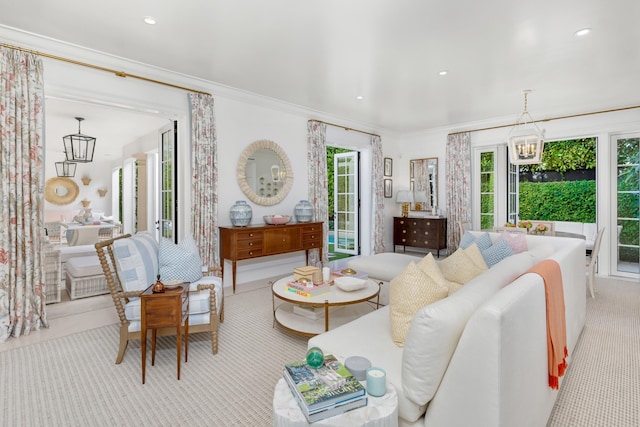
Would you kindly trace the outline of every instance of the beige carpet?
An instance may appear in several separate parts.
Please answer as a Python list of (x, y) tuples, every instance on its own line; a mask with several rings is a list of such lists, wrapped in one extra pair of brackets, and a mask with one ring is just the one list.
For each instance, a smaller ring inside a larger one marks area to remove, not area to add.
[[(176, 381), (175, 345), (172, 338), (163, 338), (160, 342), (155, 366), (151, 367), (149, 350), (146, 385), (141, 384), (139, 344), (130, 344), (122, 364), (114, 365), (118, 339), (117, 327), (112, 325), (14, 349), (0, 353), (0, 426), (168, 426), (189, 425), (230, 426), (271, 426), (272, 393), (284, 363), (305, 357), (306, 339), (288, 335), (272, 326), (272, 304), (269, 288), (263, 287), (239, 293), (226, 299), (226, 321), (221, 327), (219, 355), (213, 356), (210, 350), (210, 340), (200, 334), (190, 335), (189, 362), (182, 365), (182, 380)], [(597, 299), (588, 301), (587, 322), (548, 424), (553, 427), (584, 426), (640, 426), (640, 285), (613, 280), (606, 286), (600, 281)]]

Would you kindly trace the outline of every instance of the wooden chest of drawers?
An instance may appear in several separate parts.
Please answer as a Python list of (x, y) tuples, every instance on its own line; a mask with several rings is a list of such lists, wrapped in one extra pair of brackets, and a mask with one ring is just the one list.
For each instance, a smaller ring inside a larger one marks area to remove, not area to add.
[(394, 217), (394, 235), (393, 233), (394, 253), (397, 245), (405, 247), (407, 246), (437, 250), (438, 257), (441, 249), (446, 249), (447, 242), (446, 235), (447, 225), (446, 218), (420, 218)]
[(316, 248), (320, 250), (320, 258), (322, 258), (323, 237), (323, 222), (313, 222), (311, 223), (298, 223), (282, 225), (272, 225), (240, 227), (220, 227), (220, 265), (224, 272), (224, 259), (232, 260), (232, 276), (233, 290), (235, 293), (236, 275), (236, 261), (298, 251), (305, 250), (308, 263), (308, 251)]

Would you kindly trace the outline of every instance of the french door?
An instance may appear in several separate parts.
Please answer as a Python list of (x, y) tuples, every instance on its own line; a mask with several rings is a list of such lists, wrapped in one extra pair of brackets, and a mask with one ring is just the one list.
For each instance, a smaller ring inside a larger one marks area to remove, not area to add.
[(335, 215), (334, 230), (334, 252), (356, 255), (359, 253), (359, 206), (360, 202), (359, 189), (358, 151), (334, 154), (334, 211)]
[(159, 153), (159, 180), (160, 206), (158, 211), (159, 217), (156, 222), (161, 236), (170, 239), (177, 243), (178, 238), (176, 228), (178, 212), (177, 207), (177, 164), (176, 160), (177, 146), (177, 121), (173, 121), (172, 125), (168, 128), (161, 131)]
[(612, 194), (614, 199), (611, 204), (612, 216), (616, 222), (612, 223), (614, 232), (610, 234), (614, 244), (612, 245), (616, 250), (616, 256), (612, 257), (615, 264), (614, 270), (618, 275), (634, 277), (640, 277), (640, 135), (636, 134), (615, 137), (612, 146), (615, 152), (612, 158), (615, 162), (615, 188)]

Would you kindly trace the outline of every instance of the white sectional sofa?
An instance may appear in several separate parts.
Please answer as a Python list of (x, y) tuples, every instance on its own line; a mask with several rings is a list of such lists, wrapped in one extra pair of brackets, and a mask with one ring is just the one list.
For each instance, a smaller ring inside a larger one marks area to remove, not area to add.
[[(310, 339), (308, 345), (320, 347), (325, 353), (345, 358), (356, 355), (368, 358), (373, 365), (386, 369), (388, 379), (399, 392), (399, 424), (406, 426), (545, 426), (558, 392), (548, 386), (545, 291), (542, 278), (535, 274), (520, 275), (540, 260), (547, 258), (556, 260), (561, 267), (564, 291), (569, 364), (585, 320), (586, 288), (584, 269), (585, 246), (583, 240), (538, 236), (526, 236), (528, 251), (507, 258), (462, 286), (460, 290), (448, 297), (422, 308), (415, 314), (403, 348), (392, 342), (389, 305), (340, 327)], [(491, 232), (492, 239), (496, 240), (500, 235)]]

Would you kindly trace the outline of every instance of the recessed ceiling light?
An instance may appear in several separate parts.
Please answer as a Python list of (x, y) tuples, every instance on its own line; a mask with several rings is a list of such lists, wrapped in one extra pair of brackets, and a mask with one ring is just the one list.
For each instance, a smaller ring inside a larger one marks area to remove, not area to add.
[(580, 37), (580, 36), (584, 36), (590, 33), (591, 32), (591, 28), (584, 28), (579, 30), (574, 33), (576, 37), (577, 36)]
[(444, 76), (448, 74), (448, 71), (444, 70), (440, 71), (439, 74), (440, 76)]
[(150, 16), (145, 16), (144, 18), (144, 22), (150, 25), (154, 25), (157, 22), (155, 18)]
[(360, 100), (364, 99), (364, 96), (360, 95), (359, 95), (355, 97), (357, 98), (356, 99)]

